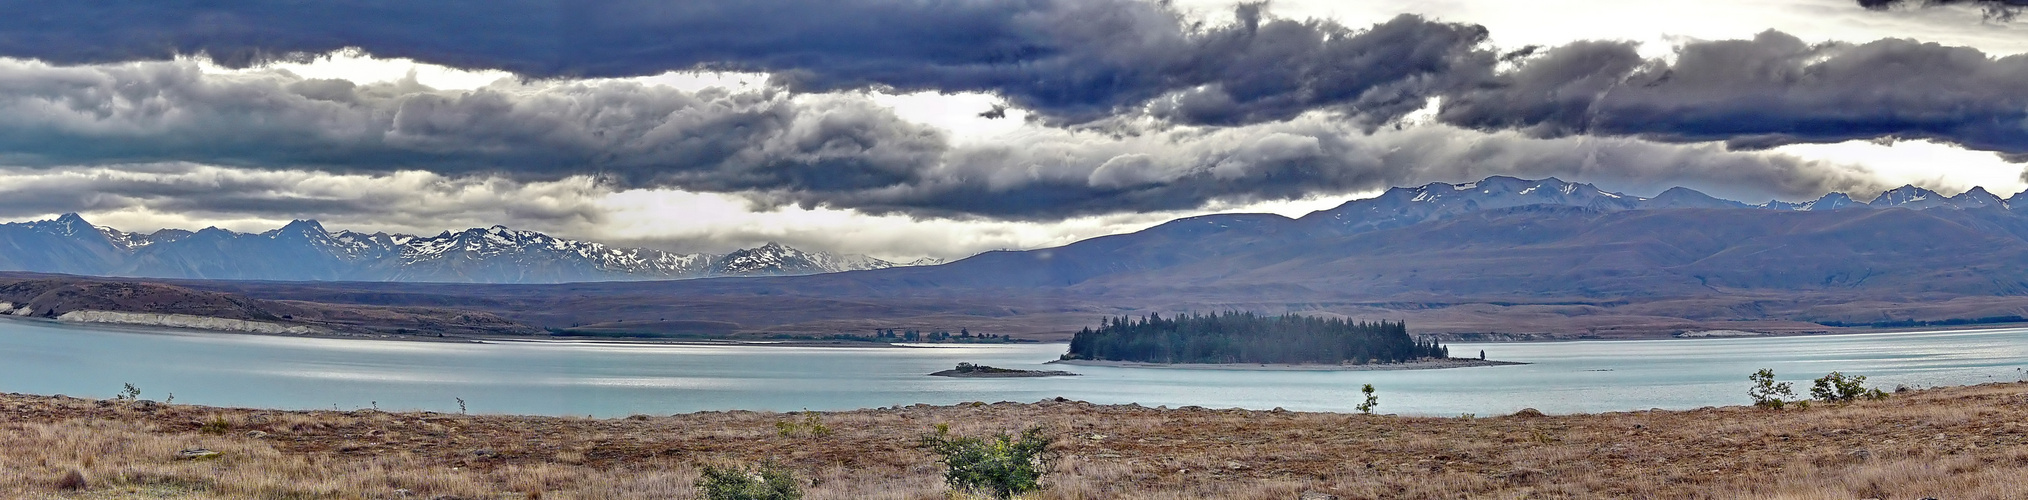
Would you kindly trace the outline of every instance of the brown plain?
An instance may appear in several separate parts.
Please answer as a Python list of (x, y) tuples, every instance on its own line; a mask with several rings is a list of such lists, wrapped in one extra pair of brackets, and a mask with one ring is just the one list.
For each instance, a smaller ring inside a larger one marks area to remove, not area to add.
[[(250, 410), (0, 394), (0, 496), (16, 498), (691, 498), (699, 464), (779, 459), (796, 470), (812, 499), (946, 499), (935, 459), (912, 445), (940, 422), (965, 435), (1043, 425), (1058, 436), (1051, 446), (1060, 456), (1035, 499), (1293, 499), (1310, 491), (1345, 498), (1743, 498), (1810, 499), (1897, 498), (2028, 499), (2028, 382), (1910, 391), (1883, 401), (1776, 411), (1744, 407), (1553, 416), (1534, 414), (1445, 418), (1097, 405), (1061, 401), (905, 407), (819, 414), (829, 433), (809, 433), (777, 422), (804, 422), (805, 415), (756, 412), (720, 412), (607, 419), (463, 415), (415, 412)], [(195, 447), (223, 452), (217, 459), (178, 460), (177, 452)]]

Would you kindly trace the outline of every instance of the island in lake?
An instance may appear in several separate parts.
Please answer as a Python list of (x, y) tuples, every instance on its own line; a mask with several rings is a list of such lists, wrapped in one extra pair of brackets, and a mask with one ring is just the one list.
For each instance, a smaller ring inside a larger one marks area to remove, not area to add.
[(1062, 371), (1050, 371), (1007, 369), (969, 363), (959, 363), (954, 369), (935, 372), (928, 375), (935, 376), (966, 378), (1012, 378), (1035, 377), (1075, 376), (1079, 374)]
[(1075, 334), (1060, 363), (1110, 366), (1251, 369), (1333, 369), (1356, 370), (1437, 368), (1518, 364), (1510, 362), (1450, 357), (1448, 348), (1433, 340), (1416, 339), (1407, 333), (1404, 322), (1369, 322), (1288, 314), (1269, 316), (1244, 311), (1212, 314), (1185, 314), (1170, 319), (1153, 314), (1140, 318), (1105, 318), (1097, 329), (1085, 328)]

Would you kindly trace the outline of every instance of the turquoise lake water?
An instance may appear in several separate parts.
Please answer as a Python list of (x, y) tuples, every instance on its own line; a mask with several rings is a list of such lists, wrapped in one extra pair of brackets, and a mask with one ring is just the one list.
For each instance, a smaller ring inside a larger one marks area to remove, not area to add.
[[(541, 342), (463, 344), (299, 338), (87, 327), (0, 319), (0, 391), (107, 398), (131, 382), (149, 399), (219, 406), (457, 411), (460, 398), (473, 413), (617, 416), (719, 410), (837, 410), (923, 403), (1033, 401), (1058, 397), (1102, 403), (1351, 412), (1362, 383), (1377, 386), (1382, 413), (1433, 415), (1498, 415), (1529, 407), (1552, 413), (1588, 412), (1746, 404), (1747, 374), (1768, 367), (1807, 394), (1808, 380), (1835, 370), (1869, 377), (1869, 385), (1884, 387), (1974, 384), (2028, 379), (2028, 329), (2013, 329), (1769, 338), (1474, 344), (1451, 344), (1452, 352), (1532, 364), (1435, 370), (1336, 372), (1190, 370), (1043, 365), (1065, 351), (1062, 344), (903, 348), (820, 348)], [(1023, 379), (956, 379), (924, 376), (962, 361), (1011, 368), (1067, 370), (1084, 376)]]

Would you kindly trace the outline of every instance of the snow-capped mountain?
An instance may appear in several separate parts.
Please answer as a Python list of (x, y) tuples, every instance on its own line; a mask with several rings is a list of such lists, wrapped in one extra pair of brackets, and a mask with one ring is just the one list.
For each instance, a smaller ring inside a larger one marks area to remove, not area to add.
[(1855, 206), (1866, 207), (1843, 193), (1833, 192), (1825, 195), (1816, 200), (1798, 203), (1773, 200), (1755, 207), (1764, 209), (1790, 211), (1821, 211), (1836, 210)]
[(738, 250), (720, 257), (710, 265), (712, 275), (734, 276), (755, 275), (790, 275), (891, 268), (903, 265), (861, 255), (849, 255), (841, 256), (818, 252), (806, 252), (771, 242), (757, 248)]
[(1944, 207), (1966, 209), (1997, 206), (2004, 208), (2008, 207), (2008, 202), (1988, 192), (1982, 187), (1977, 187), (1955, 196), (1946, 197), (1932, 191), (1910, 185), (1905, 185), (1883, 193), (1866, 204), (1873, 207), (1901, 207), (1915, 209), (1922, 209)]
[[(0, 269), (95, 275), (219, 279), (531, 283), (795, 275), (943, 264), (942, 260), (926, 259), (900, 264), (865, 256), (804, 251), (774, 243), (721, 255), (676, 253), (640, 248), (621, 248), (496, 226), (423, 236), (345, 231), (331, 232), (315, 221), (303, 220), (258, 235), (208, 228), (194, 232), (168, 229), (144, 235), (95, 226), (73, 213), (52, 220), (0, 224)], [(1597, 211), (1688, 209), (1806, 211), (1853, 209), (1999, 209), (2028, 211), (2028, 191), (2004, 200), (1979, 187), (1949, 198), (1915, 186), (1897, 187), (1860, 204), (1844, 193), (1831, 193), (1808, 203), (1773, 201), (1757, 206), (1716, 198), (1688, 188), (1673, 188), (1649, 198), (1604, 191), (1591, 184), (1494, 176), (1477, 182), (1393, 188), (1374, 198), (1356, 200), (1302, 217), (1303, 232), (1346, 234), (1408, 226), (1474, 212), (1540, 206), (1576, 207)], [(1160, 231), (1229, 230), (1170, 224)], [(1217, 224), (1232, 224), (1244, 218), (1225, 217)]]
[(1351, 233), (1405, 226), (1480, 211), (1543, 205), (1577, 207), (1601, 211), (1674, 209), (1685, 208), (1805, 211), (1897, 207), (1920, 210), (1934, 208), (1969, 209), (1992, 207), (2007, 209), (2018, 206), (2028, 209), (2028, 191), (2004, 200), (1979, 187), (1948, 198), (1927, 189), (1909, 186), (1889, 190), (1862, 205), (1843, 193), (1829, 193), (1814, 201), (1797, 203), (1776, 200), (1756, 206), (1717, 198), (1689, 188), (1674, 187), (1648, 199), (1604, 190), (1587, 183), (1572, 183), (1553, 178), (1534, 181), (1496, 175), (1480, 181), (1460, 184), (1432, 183), (1417, 187), (1393, 187), (1375, 198), (1350, 201), (1338, 207), (1305, 215), (1302, 220), (1334, 231)]
[(131, 233), (89, 224), (74, 213), (54, 220), (0, 224), (0, 269), (99, 275), (215, 279), (474, 282), (497, 283), (538, 283), (810, 274), (942, 263), (929, 259), (901, 265), (866, 256), (804, 251), (773, 243), (724, 255), (674, 253), (642, 248), (620, 248), (497, 226), (423, 236), (345, 231), (329, 232), (317, 221), (299, 220), (277, 229), (255, 234), (208, 228), (196, 232), (168, 229), (149, 234)]
[(1471, 212), (1539, 205), (1566, 206), (1606, 211), (1677, 208), (1745, 208), (1750, 206), (1741, 203), (1712, 197), (1688, 188), (1673, 188), (1653, 198), (1645, 198), (1601, 190), (1590, 183), (1571, 183), (1554, 178), (1530, 180), (1494, 175), (1480, 181), (1460, 184), (1432, 183), (1417, 187), (1394, 187), (1375, 198), (1352, 201), (1333, 209), (1311, 213), (1301, 219), (1342, 232), (1359, 232), (1405, 226)]
[(1394, 187), (1374, 198), (1350, 201), (1334, 209), (1310, 213), (1301, 219), (1326, 225), (1340, 231), (1356, 232), (1405, 226), (1475, 211), (1547, 204), (1608, 209), (1631, 209), (1637, 198), (1605, 192), (1589, 184), (1567, 183), (1554, 178), (1536, 181), (1494, 175), (1481, 181), (1459, 184), (1431, 183), (1418, 187)]

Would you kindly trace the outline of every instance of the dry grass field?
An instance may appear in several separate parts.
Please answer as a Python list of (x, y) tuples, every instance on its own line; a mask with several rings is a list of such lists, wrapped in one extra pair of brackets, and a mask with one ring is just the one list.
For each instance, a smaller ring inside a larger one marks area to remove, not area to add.
[[(962, 435), (1044, 426), (1057, 436), (1051, 447), (1059, 456), (1036, 499), (1294, 499), (1310, 491), (1345, 498), (1533, 498), (2028, 499), (2028, 382), (1904, 392), (1883, 401), (1782, 410), (1737, 407), (1557, 416), (1523, 415), (1438, 418), (1094, 405), (1068, 401), (874, 409), (816, 415), (827, 433), (799, 425), (784, 433), (778, 422), (805, 422), (806, 415), (736, 412), (596, 419), (414, 413), (250, 410), (17, 395), (0, 395), (0, 495), (9, 498), (278, 498), (557, 499), (692, 498), (700, 464), (777, 459), (796, 469), (811, 499), (938, 499), (947, 497), (935, 459), (914, 444), (941, 422)], [(177, 453), (196, 447), (220, 452), (215, 458), (183, 459)]]

